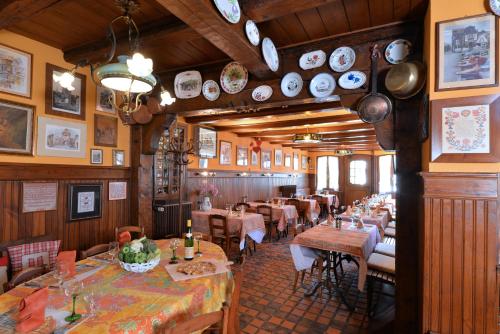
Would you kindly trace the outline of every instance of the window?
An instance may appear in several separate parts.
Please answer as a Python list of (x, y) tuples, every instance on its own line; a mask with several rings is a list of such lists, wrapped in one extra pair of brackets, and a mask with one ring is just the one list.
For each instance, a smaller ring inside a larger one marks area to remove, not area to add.
[(349, 180), (351, 184), (360, 185), (365, 185), (367, 181), (367, 162), (364, 160), (354, 160), (350, 162), (349, 167)]
[(379, 157), (379, 193), (390, 193), (396, 191), (396, 175), (394, 174), (395, 156), (389, 155), (384, 155)]
[(329, 188), (335, 190), (339, 190), (339, 161), (338, 157), (332, 156), (324, 156), (318, 157), (317, 164), (317, 190), (321, 190), (325, 188)]

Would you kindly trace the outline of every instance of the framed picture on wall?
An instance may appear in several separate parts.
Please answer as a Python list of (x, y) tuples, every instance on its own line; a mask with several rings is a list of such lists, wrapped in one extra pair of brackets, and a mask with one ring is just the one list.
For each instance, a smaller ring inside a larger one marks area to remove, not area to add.
[(200, 169), (204, 169), (208, 168), (208, 159), (206, 158), (199, 158), (199, 167)]
[(250, 150), (251, 154), (251, 165), (254, 166), (258, 166), (259, 164), (259, 153), (252, 149)]
[(431, 161), (440, 162), (463, 162), (467, 163), (486, 162), (500, 162), (500, 143), (494, 135), (500, 131), (500, 95), (487, 95), (482, 96), (445, 99), (432, 101), (431, 108), (431, 124), (432, 128), (431, 149)]
[(194, 140), (198, 143), (198, 147), (197, 154), (199, 157), (206, 158), (215, 158), (217, 155), (217, 133), (215, 130), (198, 126), (199, 127), (195, 127), (194, 134)]
[(86, 219), (98, 218), (101, 217), (101, 206), (102, 188), (102, 184), (70, 184), (68, 193), (69, 215), (69, 220), (72, 221)]
[(114, 117), (107, 116), (95, 114), (94, 117), (94, 145), (100, 146), (117, 147), (118, 127), (118, 118)]
[(291, 155), (289, 154), (285, 154), (285, 161), (284, 163), (285, 167), (291, 167)]
[(306, 170), (307, 168), (307, 163), (308, 159), (307, 156), (303, 155), (301, 157), (301, 165), (302, 169)]
[(237, 146), (236, 159), (236, 164), (239, 166), (247, 166), (248, 164), (248, 148), (245, 146)]
[(84, 74), (74, 73), (75, 79), (72, 84), (73, 89), (71, 90), (61, 87), (59, 80), (62, 74), (69, 70), (47, 63), (46, 66), (46, 92), (45, 96), (46, 110), (45, 108), (46, 114), (50, 114), (64, 117), (73, 118), (81, 120), (85, 120), (85, 105), (86, 97), (85, 93), (86, 89), (86, 78)]
[(13, 154), (33, 155), (33, 123), (34, 119), (35, 107), (30, 105), (16, 103), (4, 100), (0, 100), (0, 153)]
[(220, 144), (220, 151), (219, 161), (220, 165), (231, 165), (232, 146), (232, 142), (222, 141), (221, 139)]
[(445, 90), (492, 86), (497, 84), (498, 80), (498, 41), (497, 30), (498, 20), (494, 15), (485, 14), (476, 16), (455, 19), (436, 23), (436, 39), (437, 43), (436, 58), (436, 91)]
[(299, 157), (298, 153), (293, 153), (293, 169), (295, 170), (299, 170)]
[(90, 152), (90, 163), (93, 164), (102, 164), (103, 162), (103, 150), (99, 149), (91, 149)]
[(0, 92), (4, 93), (17, 95), (30, 98), (31, 97), (32, 75), (32, 54), (24, 51), (1, 44), (0, 45)]
[(112, 102), (112, 91), (108, 88), (98, 85), (96, 87), (96, 110), (101, 112), (105, 112), (114, 114), (115, 112)]
[(113, 166), (124, 166), (125, 162), (125, 152), (126, 151), (113, 149), (112, 152), (112, 162)]
[(262, 150), (261, 153), (261, 168), (264, 169), (271, 169), (271, 151), (269, 150)]
[(275, 149), (274, 153), (275, 166), (282, 166), (283, 162), (283, 151), (280, 149)]
[(40, 116), (38, 116), (38, 123), (37, 154), (43, 156), (71, 157), (76, 158), (85, 158), (86, 154), (87, 128), (85, 124)]

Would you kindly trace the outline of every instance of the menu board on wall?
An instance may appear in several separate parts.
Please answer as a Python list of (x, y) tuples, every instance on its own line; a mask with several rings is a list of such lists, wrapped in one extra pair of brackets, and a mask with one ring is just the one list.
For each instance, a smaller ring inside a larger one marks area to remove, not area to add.
[(57, 182), (44, 183), (38, 182), (23, 182), (23, 213), (42, 211), (49, 211), (57, 209)]
[(127, 197), (127, 182), (109, 182), (109, 200), (119, 200), (126, 199)]

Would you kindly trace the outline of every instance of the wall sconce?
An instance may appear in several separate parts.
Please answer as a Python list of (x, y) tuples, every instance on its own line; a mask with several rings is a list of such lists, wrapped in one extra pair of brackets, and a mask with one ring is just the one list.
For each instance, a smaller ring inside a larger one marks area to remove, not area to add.
[(273, 175), (272, 173), (264, 173), (260, 175), (263, 176), (269, 177)]
[(216, 173), (214, 172), (202, 171), (204, 172), (197, 172), (193, 175), (198, 176), (209, 177), (207, 176), (215, 177)]
[(237, 173), (236, 175), (238, 176), (245, 177), (249, 175), (248, 173), (244, 172), (242, 173)]

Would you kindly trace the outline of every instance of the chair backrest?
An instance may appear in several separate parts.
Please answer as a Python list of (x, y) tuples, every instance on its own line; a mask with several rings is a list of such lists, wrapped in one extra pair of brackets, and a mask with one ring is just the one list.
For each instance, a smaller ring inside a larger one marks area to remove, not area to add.
[(268, 205), (258, 205), (256, 209), (257, 209), (257, 213), (262, 215), (264, 219), (265, 222), (271, 222), (272, 220), (272, 207)]
[(217, 235), (221, 235), (221, 234), (227, 237), (229, 237), (229, 232), (227, 222), (227, 217), (222, 215), (216, 214), (212, 214), (210, 215), (209, 216), (209, 221), (210, 235), (213, 237)]
[(300, 203), (301, 202), (297, 199), (287, 199), (286, 203), (287, 205), (291, 205), (295, 206), (296, 209), (299, 214), (301, 208)]
[(246, 203), (244, 203), (240, 202), (242, 203), (237, 203), (234, 208), (236, 209), (234, 210), (241, 210), (241, 207), (244, 206), (245, 206), (245, 208), (246, 210), (250, 208), (250, 204)]
[(80, 260), (83, 260), (91, 256), (107, 252), (109, 249), (109, 244), (99, 244), (94, 246), (93, 246), (90, 248), (89, 249), (80, 251)]
[(144, 227), (142, 226), (124, 226), (120, 227), (116, 227), (115, 230), (115, 240), (119, 241), (119, 237), (120, 233), (127, 231), (132, 233), (136, 233), (140, 236), (138, 237), (141, 238), (144, 236)]
[(7, 290), (9, 290), (21, 284), (46, 273), (46, 271), (45, 267), (31, 267), (33, 268), (28, 268), (16, 273), (12, 278), (7, 284)]
[(191, 333), (203, 330), (213, 325), (217, 324), (220, 326), (218, 333), (223, 334), (228, 334), (228, 313), (229, 311), (227, 306), (223, 306), (221, 310), (219, 311), (201, 315), (186, 321), (178, 323), (174, 327), (165, 329), (159, 328), (157, 332), (164, 334), (182, 334)]
[(256, 200), (253, 202), (258, 203), (266, 203), (266, 201), (264, 200)]
[(228, 330), (230, 334), (236, 333), (240, 333), (239, 322), (239, 314), (238, 314), (241, 286), (243, 278), (243, 268), (239, 268), (241, 269), (237, 271), (234, 271), (234, 287), (231, 299), (229, 310)]
[(327, 199), (325, 197), (318, 195), (315, 194), (311, 196), (311, 198), (317, 201), (317, 202), (322, 204), (323, 203), (324, 203), (326, 199), (326, 203), (327, 201)]

